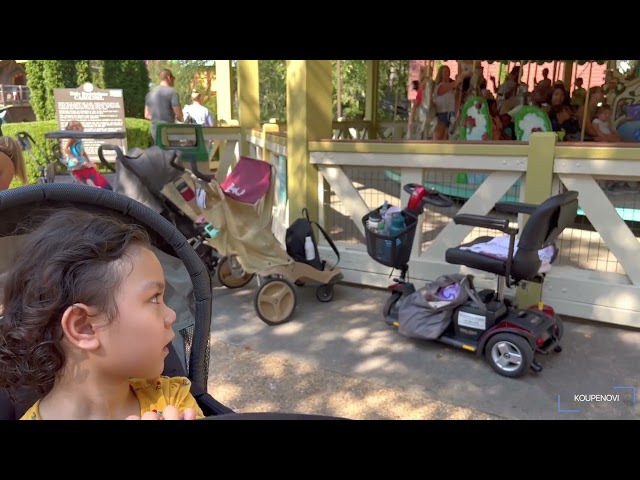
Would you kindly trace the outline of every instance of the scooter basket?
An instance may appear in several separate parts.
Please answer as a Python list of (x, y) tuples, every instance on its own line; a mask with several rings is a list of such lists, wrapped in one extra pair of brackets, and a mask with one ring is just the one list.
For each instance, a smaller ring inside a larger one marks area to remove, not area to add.
[(371, 212), (362, 218), (362, 222), (365, 229), (365, 235), (368, 255), (379, 263), (386, 266), (397, 269), (401, 269), (408, 263), (411, 253), (412, 247), (417, 225), (417, 217), (414, 216), (403, 210), (401, 213), (405, 220), (406, 228), (398, 234), (394, 235), (386, 235), (371, 230), (366, 226)]

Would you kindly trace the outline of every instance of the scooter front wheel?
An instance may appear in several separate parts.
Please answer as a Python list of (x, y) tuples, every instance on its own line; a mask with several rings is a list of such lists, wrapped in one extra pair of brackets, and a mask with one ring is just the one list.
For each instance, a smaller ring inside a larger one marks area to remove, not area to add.
[(397, 303), (403, 295), (399, 292), (395, 291), (394, 290), (386, 301), (383, 307), (383, 317), (387, 323), (392, 324), (397, 318)]

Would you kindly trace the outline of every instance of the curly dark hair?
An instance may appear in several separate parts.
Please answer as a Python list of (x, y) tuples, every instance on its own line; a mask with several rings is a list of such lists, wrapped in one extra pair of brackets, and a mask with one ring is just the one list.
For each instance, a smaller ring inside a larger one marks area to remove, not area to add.
[(65, 365), (66, 358), (62, 346), (63, 332), (60, 320), (66, 309), (73, 304), (82, 303), (96, 308), (111, 321), (117, 314), (115, 295), (124, 275), (121, 267), (130, 248), (135, 245), (149, 246), (149, 236), (141, 226), (124, 222), (112, 216), (87, 212), (73, 208), (57, 210), (43, 219), (36, 219), (37, 227), (30, 233), (8, 272), (4, 293), (4, 310), (0, 319), (0, 387), (13, 391), (21, 387), (32, 387), (43, 397), (53, 388), (57, 375)]

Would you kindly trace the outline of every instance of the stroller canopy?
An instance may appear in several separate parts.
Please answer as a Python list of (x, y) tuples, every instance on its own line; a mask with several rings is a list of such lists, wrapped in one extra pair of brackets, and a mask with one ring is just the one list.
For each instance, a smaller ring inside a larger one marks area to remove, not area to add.
[(116, 175), (114, 185), (114, 191), (132, 198), (158, 213), (162, 211), (164, 207), (159, 199), (160, 192), (165, 185), (180, 177), (183, 174), (169, 163), (173, 157), (174, 153), (170, 151), (166, 151), (156, 146), (144, 150), (137, 148), (130, 150), (124, 158), (120, 155), (116, 155)]
[(222, 189), (228, 197), (240, 202), (250, 204), (254, 204), (266, 196), (269, 191), (271, 184), (271, 165), (266, 162), (246, 157), (241, 157), (236, 165), (230, 173), (221, 184)]

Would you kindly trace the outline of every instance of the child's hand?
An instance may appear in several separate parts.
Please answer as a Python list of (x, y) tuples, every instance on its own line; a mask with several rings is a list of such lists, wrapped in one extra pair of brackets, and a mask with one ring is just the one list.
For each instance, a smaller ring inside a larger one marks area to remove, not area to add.
[(196, 413), (194, 409), (188, 408), (181, 414), (175, 406), (167, 406), (164, 411), (160, 414), (156, 412), (146, 412), (142, 417), (134, 415), (127, 417), (126, 420), (196, 420)]

